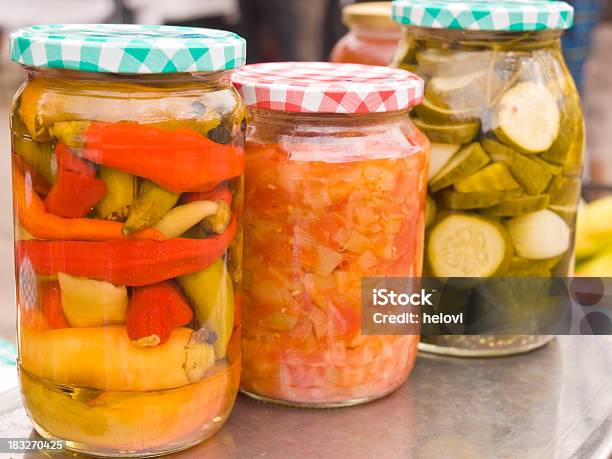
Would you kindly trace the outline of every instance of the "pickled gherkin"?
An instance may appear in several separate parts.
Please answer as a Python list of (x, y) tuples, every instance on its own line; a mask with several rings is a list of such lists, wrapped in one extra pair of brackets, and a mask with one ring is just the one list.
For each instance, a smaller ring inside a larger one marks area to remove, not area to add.
[(556, 100), (544, 84), (534, 82), (521, 82), (506, 92), (502, 97), (496, 111), (498, 126), (495, 131), (496, 135), (506, 143), (524, 153), (529, 154), (545, 152), (550, 149), (559, 133), (560, 115)]
[(508, 200), (494, 206), (482, 209), (482, 212), (489, 215), (503, 217), (510, 217), (517, 216), (547, 208), (549, 204), (549, 195), (543, 194), (544, 195), (530, 196), (524, 196)]
[(491, 156), (494, 161), (500, 161), (506, 163), (515, 178), (525, 189), (528, 194), (535, 195), (542, 193), (546, 188), (550, 182), (552, 175), (548, 169), (532, 160), (527, 156), (520, 153), (494, 140), (488, 138), (483, 140), (483, 147)]
[(505, 163), (493, 163), (469, 176), (459, 179), (453, 184), (456, 191), (464, 193), (509, 190), (515, 189), (520, 187), (519, 183), (514, 179)]
[(428, 266), (433, 275), (441, 277), (486, 277), (503, 274), (507, 269), (511, 261), (512, 255), (512, 247), (509, 236), (503, 226), (493, 220), (481, 216), (465, 214), (451, 214), (437, 223), (429, 232), (426, 250), (426, 255)]
[(513, 257), (509, 268), (506, 273), (506, 277), (551, 277), (551, 270), (558, 264), (562, 257), (556, 257), (543, 260), (530, 260), (516, 256)]
[(547, 190), (550, 196), (550, 202), (551, 208), (556, 206), (564, 210), (570, 211), (575, 210), (577, 204), (580, 198), (581, 188), (581, 180), (577, 177), (570, 177), (559, 175), (553, 178)]
[(450, 160), (460, 149), (462, 145), (456, 144), (446, 144), (432, 143), (430, 147), (430, 157), (428, 175), (428, 180), (435, 176)]
[(421, 119), (415, 118), (414, 121), (415, 125), (425, 133), (432, 142), (447, 143), (459, 143), (461, 144), (469, 142), (477, 136), (479, 128), (479, 121), (469, 121), (459, 124), (433, 124), (427, 123)]
[(479, 115), (479, 111), (476, 109), (451, 109), (447, 107), (437, 105), (425, 97), (422, 104), (416, 106), (414, 110), (417, 115), (424, 123), (433, 125), (446, 123), (457, 124), (465, 123), (469, 121), (475, 121)]
[(474, 142), (465, 146), (450, 159), (447, 164), (440, 169), (437, 174), (432, 177), (429, 182), (429, 187), (432, 192), (436, 192), (453, 184), (456, 180), (469, 175), (477, 171), (490, 162), (490, 158), (484, 151), (482, 147), (478, 142)]
[(520, 189), (502, 190), (462, 193), (454, 191), (446, 190), (441, 193), (442, 200), (447, 207), (454, 210), (480, 209), (492, 206), (516, 197), (522, 193)]

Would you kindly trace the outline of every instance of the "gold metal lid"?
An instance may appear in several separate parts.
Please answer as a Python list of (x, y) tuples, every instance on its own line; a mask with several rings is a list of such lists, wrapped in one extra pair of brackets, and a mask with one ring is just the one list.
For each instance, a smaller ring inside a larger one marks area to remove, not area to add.
[(391, 2), (367, 2), (365, 3), (358, 3), (346, 6), (342, 10), (342, 22), (348, 27), (362, 27), (382, 29), (399, 30), (399, 25), (392, 20), (391, 13)]

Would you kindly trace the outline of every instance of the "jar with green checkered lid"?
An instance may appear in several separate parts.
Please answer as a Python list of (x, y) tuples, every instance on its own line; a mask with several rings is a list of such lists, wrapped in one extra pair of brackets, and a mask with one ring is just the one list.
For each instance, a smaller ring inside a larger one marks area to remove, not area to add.
[(93, 24), (32, 26), (11, 35), (10, 57), (25, 68), (26, 79), (13, 100), (11, 118), (20, 386), (26, 410), (40, 436), (65, 440), (67, 449), (105, 457), (141, 457), (174, 452), (204, 441), (219, 430), (228, 417), (238, 390), (240, 361), (238, 308), (241, 271), (242, 215), (246, 107), (230, 81), (231, 71), (245, 63), (245, 41), (233, 33), (217, 30), (179, 27)]
[[(425, 254), (425, 274), (438, 278), (473, 277), (484, 279), (499, 277), (563, 277), (571, 274), (576, 213), (580, 193), (584, 135), (584, 121), (578, 93), (562, 57), (559, 37), (573, 24), (573, 7), (562, 1), (534, 0), (485, 1), (479, 0), (395, 0), (392, 6), (394, 20), (402, 25), (404, 33), (392, 66), (412, 70), (425, 80), (424, 102), (415, 108), (415, 123), (432, 141), (428, 188), (432, 210), (427, 231)], [(520, 353), (542, 346), (551, 339), (546, 336), (450, 336), (441, 328), (422, 340), (421, 349), (438, 353), (465, 356), (488, 356)], [(480, 311), (475, 299), (465, 306), (464, 312), (472, 317)]]

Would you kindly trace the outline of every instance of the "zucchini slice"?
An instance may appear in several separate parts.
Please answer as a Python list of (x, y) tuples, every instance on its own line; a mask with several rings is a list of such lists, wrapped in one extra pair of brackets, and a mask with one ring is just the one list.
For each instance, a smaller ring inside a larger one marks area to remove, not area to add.
[(483, 216), (462, 214), (449, 214), (431, 229), (428, 237), (426, 253), (428, 266), (433, 275), (439, 277), (488, 277), (501, 275), (507, 270), (512, 258), (512, 246), (506, 230), (498, 223)]
[(579, 100), (576, 98), (569, 101), (567, 105), (561, 114), (560, 131), (555, 141), (548, 150), (541, 155), (542, 159), (550, 163), (563, 167), (565, 173), (572, 174), (579, 174), (581, 170), (584, 146), (584, 121)]
[(443, 166), (447, 164), (453, 155), (460, 149), (461, 145), (457, 144), (446, 144), (432, 143), (430, 147), (430, 158), (428, 174), (428, 181), (438, 173)]
[(474, 109), (452, 109), (437, 105), (433, 103), (425, 96), (422, 103), (418, 105), (414, 108), (415, 113), (420, 119), (429, 124), (439, 124), (450, 123), (452, 124), (478, 120), (480, 110)]
[(512, 174), (529, 195), (539, 195), (546, 189), (552, 178), (551, 172), (545, 167), (541, 165), (527, 156), (523, 155), (512, 149), (492, 139), (487, 138), (482, 141), (483, 148), (489, 153), (494, 161), (500, 161), (507, 164)]
[(551, 92), (545, 85), (531, 81), (519, 83), (505, 93), (501, 98), (496, 111), (498, 124), (495, 134), (504, 142), (524, 153), (540, 153), (549, 149), (559, 134), (560, 120), (560, 113), (556, 100)]
[(467, 193), (493, 191), (499, 191), (515, 189), (520, 187), (519, 183), (516, 181), (510, 172), (508, 166), (504, 163), (499, 162), (491, 164), (469, 176), (461, 178), (454, 182), (454, 187), (456, 191), (463, 193)]
[(430, 124), (418, 118), (414, 118), (413, 121), (416, 126), (426, 134), (430, 141), (439, 143), (458, 144), (462, 144), (467, 143), (474, 139), (477, 135), (480, 127), (480, 123), (478, 120), (470, 121), (458, 124)]
[(429, 185), (431, 191), (435, 192), (451, 185), (458, 179), (462, 177), (467, 176), (477, 171), (489, 163), (490, 159), (478, 141), (462, 147), (431, 179)]
[(553, 176), (558, 175), (560, 175), (563, 171), (562, 167), (556, 165), (544, 160), (538, 156), (533, 155), (528, 158), (530, 159), (550, 172)]
[(524, 196), (509, 200), (488, 208), (481, 210), (488, 215), (499, 217), (513, 217), (533, 212), (547, 208), (549, 204), (549, 194), (542, 194), (544, 195), (530, 196)]
[(492, 52), (488, 51), (468, 51), (446, 50), (431, 48), (416, 50), (415, 56), (419, 73), (428, 76), (452, 76), (473, 73), (479, 70), (486, 70), (491, 60)]
[(453, 110), (464, 110), (468, 109), (479, 110), (483, 109), (486, 105), (486, 92), (482, 88), (486, 87), (487, 79), (487, 71), (478, 71), (467, 74), (463, 74), (445, 77), (437, 76), (430, 79), (425, 90), (425, 96), (434, 104), (440, 106), (447, 107)]
[(550, 195), (550, 202), (551, 208), (554, 206), (558, 206), (569, 207), (572, 211), (577, 208), (581, 193), (581, 179), (578, 177), (554, 176), (547, 190)]
[(550, 259), (540, 260), (530, 260), (519, 257), (513, 257), (509, 268), (504, 277), (551, 277), (551, 270), (558, 264), (562, 257), (555, 257)]
[(556, 257), (566, 252), (570, 246), (570, 227), (560, 216), (548, 209), (545, 209), (513, 218), (506, 222), (507, 229), (517, 254), (522, 257), (531, 260), (542, 260)]
[(522, 189), (516, 189), (512, 190), (508, 190), (466, 193), (462, 193), (454, 191), (446, 190), (442, 192), (442, 200), (447, 207), (454, 210), (459, 210), (478, 209), (490, 207), (516, 197), (522, 194)]

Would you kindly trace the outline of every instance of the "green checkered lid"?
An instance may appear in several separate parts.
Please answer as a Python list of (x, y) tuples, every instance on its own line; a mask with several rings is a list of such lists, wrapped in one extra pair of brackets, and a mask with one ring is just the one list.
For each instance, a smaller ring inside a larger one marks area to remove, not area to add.
[(221, 30), (171, 26), (92, 24), (63, 24), (59, 25), (39, 25), (20, 29), (10, 36), (10, 55), (12, 60), (26, 66), (124, 74), (149, 74), (191, 72), (207, 72), (233, 69), (244, 65), (246, 58), (246, 41), (236, 34)]
[(564, 30), (570, 28), (573, 24), (574, 8), (564, 1), (535, 0), (493, 0), (489, 1), (481, 0), (395, 0), (392, 5), (393, 19), (400, 24), (424, 27), (429, 28), (488, 31), (521, 31)]

